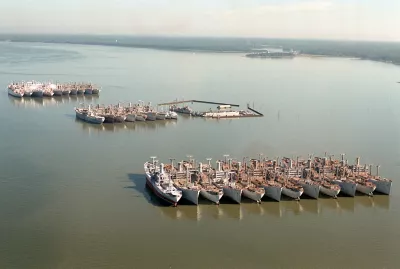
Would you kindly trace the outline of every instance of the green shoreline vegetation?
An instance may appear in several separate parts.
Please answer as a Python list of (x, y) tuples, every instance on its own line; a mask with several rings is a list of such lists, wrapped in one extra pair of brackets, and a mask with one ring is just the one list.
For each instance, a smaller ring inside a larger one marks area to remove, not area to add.
[(271, 47), (279, 47), (285, 49), (292, 49), (300, 52), (303, 56), (318, 57), (324, 56), (333, 57), (342, 57), (376, 61), (400, 65), (400, 43), (392, 42), (347, 41), (319, 40), (281, 39), (253, 38), (227, 38), (205, 37), (178, 37), (156, 36), (134, 36), (100, 35), (66, 35), (0, 34), (0, 41), (21, 42), (57, 43), (66, 44), (98, 45), (157, 49), (166, 50), (206, 52), (228, 52), (247, 53), (255, 49)]

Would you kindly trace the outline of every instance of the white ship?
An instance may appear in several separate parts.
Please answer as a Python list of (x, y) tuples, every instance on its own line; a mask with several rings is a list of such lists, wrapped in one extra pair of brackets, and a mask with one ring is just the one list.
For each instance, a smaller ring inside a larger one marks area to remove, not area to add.
[(56, 85), (52, 84), (51, 86), (50, 84), (51, 89), (53, 90), (54, 96), (62, 96), (63, 94), (63, 90), (61, 85)]
[(188, 201), (196, 205), (198, 205), (199, 201), (199, 196), (201, 189), (201, 188), (193, 183), (181, 182), (183, 181), (176, 180), (174, 185), (178, 190), (182, 191), (182, 197)]
[(332, 183), (339, 185), (341, 189), (341, 192), (349, 196), (354, 197), (357, 189), (357, 184), (354, 182), (345, 178), (340, 178), (342, 179), (336, 179), (332, 180)]
[(166, 118), (167, 113), (163, 112), (157, 112), (156, 115), (156, 120), (165, 120)]
[(99, 124), (103, 123), (105, 119), (104, 117), (95, 115), (91, 110), (89, 105), (89, 107), (88, 109), (84, 108), (75, 108), (76, 116), (78, 118), (82, 120), (90, 123)]
[(175, 106), (177, 105), (173, 105), (170, 107), (170, 111), (171, 111), (183, 114), (188, 114), (190, 115), (193, 111), (189, 106), (179, 107)]
[(143, 113), (138, 113), (137, 115), (136, 113), (136, 117), (135, 120), (138, 121), (146, 121), (147, 117), (147, 115)]
[(218, 205), (224, 193), (223, 192), (222, 187), (217, 187), (213, 182), (211, 179), (211, 175), (210, 173), (212, 169), (211, 166), (211, 162), (210, 164), (211, 159), (208, 159), (209, 163), (205, 167), (207, 171), (205, 173), (203, 170), (203, 165), (201, 162), (199, 165), (199, 182), (201, 186), (201, 189), (200, 194), (206, 199)]
[(86, 94), (90, 95), (94, 92), (93, 91), (91, 87), (89, 87), (84, 90), (84, 94)]
[(146, 120), (149, 121), (155, 121), (156, 119), (156, 113), (154, 112), (146, 112), (146, 117), (147, 115)]
[(260, 204), (263, 197), (265, 194), (265, 189), (263, 188), (258, 187), (253, 184), (252, 183), (248, 184), (242, 181), (242, 182), (239, 183), (242, 185), (242, 194), (246, 197)]
[(47, 88), (43, 90), (43, 96), (50, 97), (52, 97), (54, 94), (53, 90), (49, 88)]
[(374, 177), (367, 180), (375, 185), (376, 187), (375, 191), (379, 192), (383, 194), (389, 195), (391, 191), (392, 181), (392, 180), (384, 178), (378, 177)]
[(125, 121), (130, 122), (135, 122), (136, 120), (136, 114), (132, 113), (130, 113), (126, 115), (126, 117)]
[(179, 168), (177, 172), (173, 165), (173, 161), (171, 164), (166, 166), (165, 169), (169, 174), (171, 179), (173, 179), (174, 185), (178, 190), (182, 191), (182, 198), (183, 198), (192, 203), (196, 205), (198, 205), (199, 201), (199, 196), (201, 188), (201, 187), (196, 184), (196, 182), (192, 182), (191, 179), (192, 174), (189, 170), (183, 171), (183, 166), (181, 161), (179, 164)]
[(9, 87), (8, 90), (8, 94), (12, 96), (20, 98), (24, 96), (24, 91), (20, 89), (14, 89)]
[(54, 96), (62, 96), (63, 94), (63, 90), (61, 89), (57, 89), (59, 88), (53, 90)]
[(173, 183), (168, 176), (164, 171), (164, 166), (162, 163), (159, 168), (156, 166), (155, 157), (152, 157), (152, 162), (146, 162), (144, 165), (144, 169), (146, 176), (146, 182), (147, 186), (151, 189), (156, 196), (168, 204), (175, 206), (177, 206), (178, 202), (182, 197), (182, 192), (172, 185)]
[(241, 164), (237, 164), (236, 168), (239, 172), (239, 173), (241, 180), (235, 183), (242, 188), (242, 195), (258, 203), (261, 203), (261, 201), (265, 194), (265, 189), (257, 184), (253, 184), (253, 179), (259, 178), (260, 177), (255, 177), (249, 176), (246, 172), (242, 173), (240, 172), (241, 166)]
[[(223, 185), (223, 191), (224, 195), (234, 201), (239, 204), (241, 203), (241, 198), (243, 190), (242, 186), (233, 182), (228, 182)], [(219, 187), (220, 182), (216, 182), (216, 185), (217, 183)]]
[(282, 184), (281, 184), (278, 182), (271, 180), (269, 181), (267, 181), (263, 184), (261, 185), (264, 187), (265, 191), (265, 195), (270, 198), (279, 202), (281, 199), (282, 190), (283, 190)]
[(368, 181), (376, 185), (376, 189), (374, 190), (383, 194), (389, 195), (391, 191), (392, 181), (392, 180), (380, 177), (379, 174), (379, 170), (380, 166), (378, 164), (376, 168), (377, 168), (376, 176), (372, 176), (371, 173), (372, 173), (371, 169), (372, 165), (370, 165), (370, 173), (368, 176)]
[(314, 181), (310, 180), (312, 179), (306, 179), (294, 178), (291, 180), (295, 180), (303, 189), (305, 194), (310, 197), (315, 199), (319, 199), (320, 185)]
[(372, 196), (374, 191), (375, 191), (376, 187), (376, 185), (375, 184), (371, 182), (366, 179), (357, 178), (355, 181), (357, 183), (356, 188), (357, 191), (364, 194), (371, 196)]
[(169, 111), (168, 114), (170, 118), (171, 119), (175, 119), (175, 121), (178, 117), (178, 114), (177, 113), (173, 111)]
[(325, 180), (320, 180), (322, 181), (316, 181), (319, 183), (320, 187), (320, 192), (324, 194), (325, 195), (335, 198), (337, 198), (337, 195), (340, 193), (341, 189), (339, 185), (329, 183), (329, 182)]
[(33, 93), (31, 89), (27, 88), (23, 88), (25, 89), (22, 91), (24, 91), (24, 95), (25, 97), (29, 97), (32, 96), (32, 92)]
[(43, 90), (39, 88), (32, 90), (32, 95), (30, 96), (35, 97), (43, 97)]
[(300, 200), (300, 198), (304, 191), (303, 187), (302, 187), (299, 185), (289, 181), (287, 181), (282, 184), (283, 186), (282, 193), (286, 196), (292, 198), (296, 200)]
[(223, 194), (235, 202), (240, 204), (241, 203), (241, 199), (243, 188), (241, 184), (236, 184), (234, 179), (233, 181), (232, 178), (236, 174), (232, 172), (224, 172), (221, 168), (222, 162), (218, 161), (218, 166), (216, 171), (215, 172), (215, 177), (213, 181), (214, 185), (218, 187), (223, 189)]
[(69, 88), (65, 87), (62, 89), (62, 95), (68, 95), (72, 92), (71, 91)]

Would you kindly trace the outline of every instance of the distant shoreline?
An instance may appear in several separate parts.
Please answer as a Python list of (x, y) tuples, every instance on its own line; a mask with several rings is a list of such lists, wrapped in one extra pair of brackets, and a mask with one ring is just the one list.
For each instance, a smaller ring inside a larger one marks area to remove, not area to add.
[[(380, 48), (380, 43), (376, 43), (361, 42), (355, 43), (331, 41), (284, 40), (264, 39), (256, 39), (252, 40), (236, 38), (178, 38), (156, 37), (121, 37), (99, 36), (65, 36), (59, 35), (55, 36), (43, 35), (0, 35), (0, 42), (51, 44), (66, 44), (96, 46), (105, 46), (129, 48), (137, 48), (198, 53), (230, 53), (245, 54), (251, 52), (255, 47), (255, 43), (258, 42), (257, 47), (281, 47), (292, 48), (300, 52), (296, 57), (323, 58), (343, 58), (361, 60), (366, 60), (397, 65), (400, 65), (400, 44), (390, 44), (390, 51), (388, 52), (387, 48)], [(369, 55), (371, 50), (375, 54)]]

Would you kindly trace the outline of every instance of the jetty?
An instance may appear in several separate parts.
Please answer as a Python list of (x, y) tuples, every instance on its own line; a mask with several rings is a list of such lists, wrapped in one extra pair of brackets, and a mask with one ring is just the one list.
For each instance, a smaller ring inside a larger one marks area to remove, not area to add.
[(266, 198), (279, 202), (282, 198), (300, 201), (301, 197), (307, 196), (316, 200), (323, 196), (334, 199), (338, 199), (342, 196), (355, 197), (359, 195), (373, 196), (376, 192), (390, 196), (392, 180), (380, 176), (380, 168), (378, 164), (374, 172), (371, 164), (361, 164), (358, 156), (352, 165), (344, 158), (345, 154), (340, 154), (341, 159), (334, 159), (333, 155), (316, 156), (310, 155), (306, 159), (299, 156), (295, 158), (281, 157), (270, 159), (261, 154), (255, 158), (244, 157), (240, 158), (231, 158), (226, 154), (213, 165), (210, 157), (203, 162), (197, 161), (191, 156), (187, 156), (187, 159), (177, 162), (172, 157), (168, 163), (161, 163), (153, 156), (151, 162), (145, 162), (145, 170), (147, 178), (157, 177), (162, 178), (163, 184), (173, 185), (179, 199), (172, 204), (178, 205), (180, 198), (194, 205), (199, 205), (199, 199), (203, 199), (216, 204), (220, 204), (220, 199), (224, 197), (230, 202), (240, 204), (243, 197), (259, 204)]
[[(169, 106), (169, 110), (177, 113), (186, 114), (196, 117), (215, 118), (215, 119), (232, 118), (255, 117), (263, 117), (264, 115), (260, 112), (250, 107), (249, 103), (246, 110), (234, 110), (233, 107), (238, 107), (241, 105), (228, 103), (210, 101), (196, 100), (183, 100), (181, 101), (177, 100), (172, 102), (162, 103), (158, 104), (158, 106)], [(218, 105), (216, 110), (202, 111), (195, 111), (190, 107), (186, 103), (194, 103), (209, 104)], [(181, 104), (182, 106), (177, 106)]]

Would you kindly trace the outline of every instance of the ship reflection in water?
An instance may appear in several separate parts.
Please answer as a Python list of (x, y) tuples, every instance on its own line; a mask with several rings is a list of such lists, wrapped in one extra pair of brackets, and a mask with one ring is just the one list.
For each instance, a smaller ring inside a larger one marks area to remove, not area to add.
[[(127, 122), (110, 124), (106, 123), (100, 124), (93, 124), (85, 122), (76, 118), (75, 117), (75, 122), (80, 125), (82, 129), (89, 132), (89, 133), (99, 131), (113, 132), (126, 131), (132, 131), (139, 132), (152, 131), (167, 127), (172, 126), (177, 124), (176, 120), (162, 120), (158, 121), (136, 122)], [(68, 115), (71, 116), (73, 115)]]
[(16, 98), (9, 95), (8, 98), (12, 105), (23, 108), (34, 108), (50, 106), (56, 106), (60, 104), (64, 104), (69, 103), (73, 104), (84, 103), (90, 103), (98, 100), (100, 96), (94, 95), (67, 95), (48, 97), (38, 98), (32, 97), (28, 97)]
[[(180, 205), (175, 208), (152, 203), (161, 211), (161, 215), (170, 219), (198, 221), (208, 219), (223, 220), (221, 219), (244, 220), (248, 217), (261, 216), (267, 218), (271, 217), (276, 218), (286, 218), (295, 217), (307, 214), (322, 215), (329, 215), (327, 214), (337, 215), (351, 213), (355, 213), (364, 208), (383, 210), (388, 210), (390, 205), (390, 196), (378, 195), (373, 197), (363, 197), (336, 199), (321, 199), (317, 200), (305, 199), (299, 202), (295, 201), (286, 201), (276, 202), (266, 201), (261, 204), (248, 203), (236, 204), (229, 204), (225, 203), (218, 206), (210, 204), (201, 204), (197, 206), (187, 205)], [(150, 192), (148, 195), (152, 195)]]

